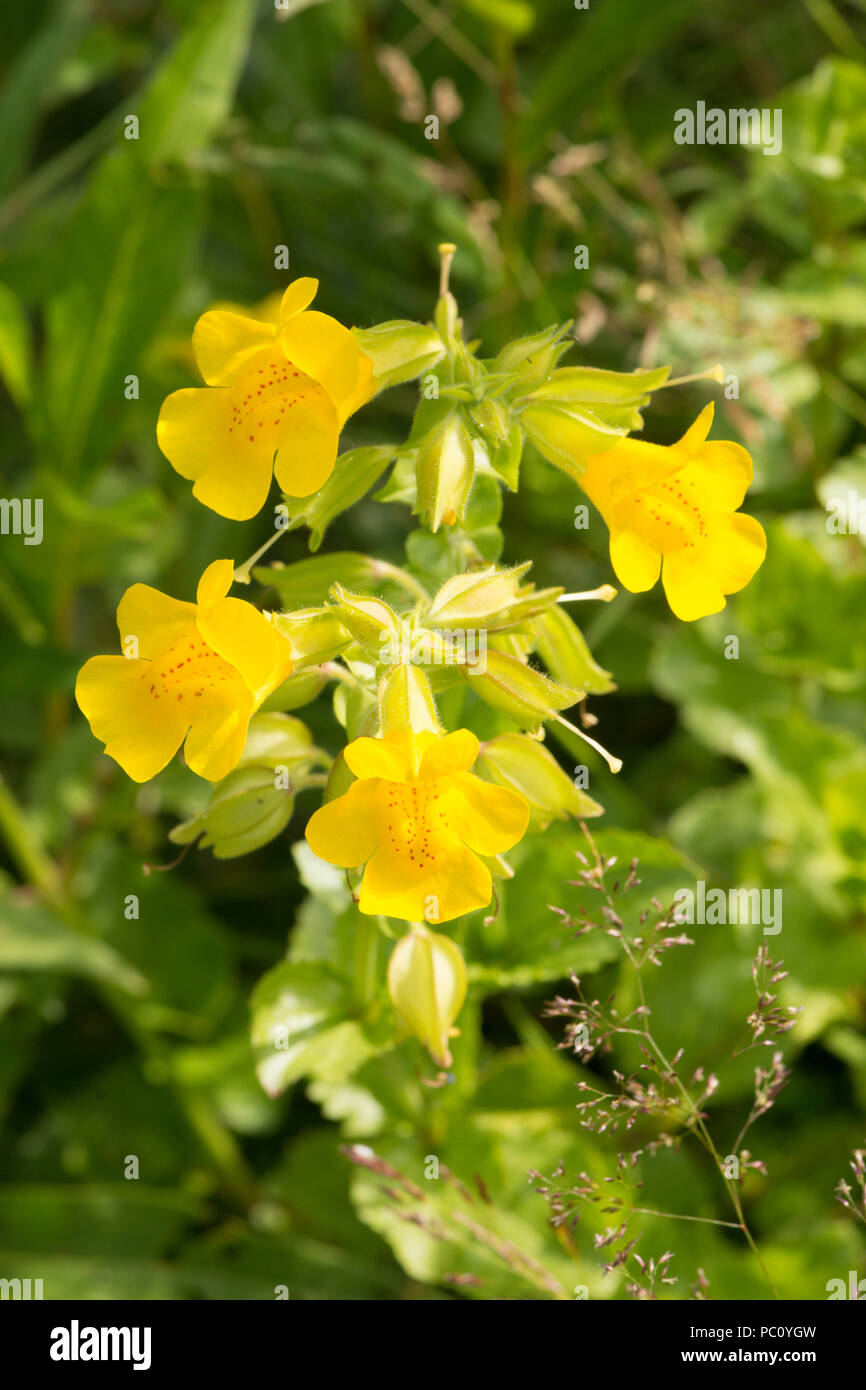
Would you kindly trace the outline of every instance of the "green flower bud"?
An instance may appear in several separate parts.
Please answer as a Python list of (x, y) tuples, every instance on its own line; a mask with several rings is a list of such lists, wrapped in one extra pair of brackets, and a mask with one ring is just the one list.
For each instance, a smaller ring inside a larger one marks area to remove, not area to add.
[(518, 491), (519, 474), (524, 442), (524, 434), (517, 420), (513, 420), (510, 426), (508, 437), (490, 456), (491, 467), (503, 480), (511, 491)]
[(273, 613), (272, 621), (277, 630), (290, 641), (295, 667), (317, 665), (331, 659), (349, 645), (353, 639), (349, 630), (343, 625), (337, 612), (331, 607), (302, 609), (289, 613)]
[(493, 566), (454, 576), (441, 587), (423, 617), (424, 624), (436, 628), (479, 628), (491, 631), (502, 631), (520, 624), (537, 614), (545, 611), (563, 592), (561, 588), (536, 590), (532, 583), (522, 584), (521, 580), (530, 567), (528, 562), (509, 570)]
[(317, 669), (294, 672), (266, 700), (260, 708), (264, 711), (287, 711), (299, 708), (314, 701), (328, 682), (328, 674)]
[(516, 389), (524, 393), (530, 391), (546, 379), (560, 358), (572, 345), (571, 341), (562, 341), (571, 326), (570, 321), (527, 336), (521, 337), (506, 345), (492, 363), (491, 372), (514, 376), (514, 384), (507, 393), (512, 396)]
[(443, 523), (451, 525), (463, 518), (475, 471), (474, 449), (470, 435), (459, 410), (454, 410), (435, 428), (430, 432), (420, 445), (416, 462), (417, 494), (417, 510), (425, 524), (435, 533)]
[(475, 771), (493, 783), (519, 792), (530, 805), (530, 825), (536, 829), (544, 829), (553, 819), (566, 820), (570, 816), (581, 819), (603, 814), (603, 808), (573, 783), (553, 756), (540, 741), (515, 733), (507, 733), (482, 744)]
[(433, 326), (404, 320), (395, 320), (376, 325), (368, 329), (353, 329), (352, 333), (360, 348), (372, 360), (375, 385), (377, 391), (414, 378), (431, 369), (444, 355), (445, 347), (439, 334)]
[(503, 569), (492, 565), (482, 569), (456, 575), (447, 580), (438, 591), (424, 615), (424, 624), (441, 628), (457, 626), (490, 626), (503, 611), (511, 608), (517, 598), (532, 592), (534, 588), (533, 584), (523, 585), (521, 581), (532, 565), (530, 561), (510, 569)]
[(560, 605), (553, 605), (535, 620), (535, 648), (550, 672), (557, 679), (579, 691), (595, 694), (607, 693), (617, 688), (609, 673), (595, 661), (579, 628)]
[(545, 720), (555, 717), (558, 711), (568, 708), (582, 698), (581, 693), (554, 682), (540, 672), (511, 656), (499, 651), (487, 649), (485, 667), (459, 667), (460, 674), (476, 693), (496, 708), (500, 709), (523, 728), (535, 728)]
[(490, 457), (508, 441), (511, 427), (510, 414), (507, 407), (500, 401), (488, 398), (471, 406), (468, 413), (473, 424), (484, 441)]
[(331, 586), (335, 615), (367, 655), (378, 661), (385, 644), (399, 642), (401, 631), (400, 620), (392, 608), (381, 599), (348, 591), (339, 582)]
[(213, 848), (214, 856), (221, 859), (235, 858), (251, 852), (272, 840), (286, 827), (292, 815), (296, 791), (305, 784), (314, 768), (328, 766), (329, 758), (314, 746), (310, 732), (300, 721), (287, 715), (260, 713), (251, 718), (244, 754), (236, 768), (214, 788), (203, 810), (196, 816), (174, 828), (168, 837), (176, 844), (190, 844), (201, 836), (199, 848)]
[(437, 302), (434, 315), (435, 326), (442, 340), (447, 343), (454, 339), (458, 333), (460, 326), (459, 312), (456, 300), (452, 293), (446, 290)]
[(378, 692), (381, 734), (410, 731), (416, 733), (426, 730), (442, 733), (429, 681), (423, 670), (413, 664), (402, 664), (393, 667), (381, 679)]
[(448, 1040), (458, 1032), (453, 1026), (465, 999), (467, 988), (466, 968), (461, 951), (450, 938), (415, 924), (394, 948), (388, 966), (388, 991), (395, 1009), (411, 1033), (427, 1048), (435, 1065), (447, 1069), (453, 1064)]

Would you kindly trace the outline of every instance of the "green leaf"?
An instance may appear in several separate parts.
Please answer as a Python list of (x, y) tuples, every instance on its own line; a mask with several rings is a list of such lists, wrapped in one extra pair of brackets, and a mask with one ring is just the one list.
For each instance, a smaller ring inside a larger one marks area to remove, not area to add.
[(10, 288), (0, 282), (0, 376), (5, 382), (10, 395), (18, 407), (24, 407), (29, 400), (31, 392), (32, 362), (32, 350), (30, 325), (23, 306)]
[[(49, 1256), (61, 1250), (64, 1256), (87, 1255), (108, 1259), (134, 1251), (140, 1256), (156, 1256), (171, 1247), (189, 1223), (205, 1218), (207, 1209), (201, 1199), (184, 1192), (148, 1187), (146, 1183), (120, 1180), (114, 1183), (80, 1185), (26, 1184), (5, 1184), (0, 1195), (0, 1227), (3, 1231), (5, 1248)], [(55, 1296), (49, 1287), (45, 1289), (46, 1299)], [(118, 1165), (123, 1161), (119, 1149)]]
[(166, 161), (183, 158), (205, 145), (215, 135), (230, 112), (235, 90), (246, 56), (256, 8), (255, 0), (218, 0), (197, 13), (146, 90), (139, 106), (140, 154), (146, 160)]
[(305, 524), (310, 530), (309, 546), (311, 551), (317, 551), (331, 522), (364, 496), (377, 480), (394, 457), (396, 451), (390, 446), (368, 446), (349, 451), (338, 458), (333, 472), (324, 485), (309, 498), (292, 498), (284, 495), (282, 504), (289, 520), (288, 530), (294, 530)]
[(383, 577), (381, 564), (371, 557), (355, 552), (336, 552), (303, 560), (288, 565), (278, 563), (268, 567), (256, 567), (252, 573), (258, 582), (277, 591), (282, 607), (287, 610), (319, 606), (324, 603), (335, 581), (350, 589), (363, 590), (381, 583)]
[(5, 195), (26, 163), (34, 134), (48, 100), (57, 92), (57, 72), (80, 40), (91, 20), (89, 6), (81, 0), (65, 0), (62, 4), (52, 5), (50, 13), (8, 72), (0, 99), (0, 130), (4, 131), (0, 151), (0, 196)]
[(148, 990), (148, 981), (110, 946), (97, 938), (85, 936), (66, 926), (46, 909), (35, 903), (25, 903), (7, 895), (0, 902), (0, 971), (54, 971), (91, 978), (116, 987), (128, 993), (140, 995)]
[(346, 1080), (378, 1051), (358, 1021), (347, 1017), (351, 1003), (345, 985), (320, 963), (285, 961), (266, 974), (258, 984), (252, 997), (252, 1039), (260, 1082), (269, 1095), (276, 1095), (304, 1075), (334, 1083)]
[(151, 172), (151, 163), (184, 157), (208, 141), (226, 117), (244, 56), (254, 7), (253, 0), (224, 0), (206, 8), (178, 43), (153, 80), (138, 109), (139, 140), (126, 140), (118, 130), (118, 147), (101, 162), (67, 236), (60, 287), (48, 303), (45, 378), (36, 425), (45, 450), (61, 470), (74, 474), (116, 424), (118, 411), (137, 409), (123, 397), (126, 376), (141, 374), (141, 354), (184, 281), (198, 235), (200, 196), (197, 190)]

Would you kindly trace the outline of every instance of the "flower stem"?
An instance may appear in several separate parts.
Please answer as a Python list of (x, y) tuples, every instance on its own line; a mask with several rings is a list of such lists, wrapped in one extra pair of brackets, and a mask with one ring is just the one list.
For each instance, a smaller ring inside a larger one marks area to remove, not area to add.
[(408, 593), (426, 603), (430, 601), (430, 595), (421, 583), (405, 570), (384, 560), (376, 560), (375, 564), (376, 572), (381, 578), (388, 578), (400, 586)]
[(250, 572), (254, 564), (269, 550), (272, 545), (286, 533), (284, 528), (275, 530), (274, 534), (240, 566), (234, 570), (234, 583), (250, 584)]
[(358, 911), (358, 925), (355, 938), (354, 967), (354, 991), (358, 1003), (364, 1008), (374, 996), (378, 959), (380, 929), (376, 920)]

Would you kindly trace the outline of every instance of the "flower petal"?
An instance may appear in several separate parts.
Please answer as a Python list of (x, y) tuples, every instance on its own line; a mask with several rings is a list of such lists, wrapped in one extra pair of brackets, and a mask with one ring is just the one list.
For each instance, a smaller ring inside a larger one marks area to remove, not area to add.
[(472, 767), (478, 757), (479, 745), (477, 737), (470, 730), (460, 729), (439, 738), (431, 734), (430, 740), (422, 754), (420, 768), (420, 776), (433, 778), (465, 771)]
[(234, 598), (224, 598), (199, 609), (197, 626), (200, 633), (209, 646), (237, 670), (252, 694), (256, 705), (260, 704), (292, 670), (291, 646), (266, 617), (248, 602)]
[(691, 621), (721, 611), (725, 606), (725, 597), (716, 577), (700, 558), (702, 551), (688, 550), (676, 550), (665, 555), (662, 570), (662, 582), (671, 609), (675, 615), (683, 621)]
[(307, 824), (305, 833), (307, 841), (315, 854), (326, 862), (346, 867), (353, 867), (365, 863), (377, 849), (379, 841), (378, 812), (381, 790), (377, 781), (360, 781), (353, 784), (346, 793), (325, 804), (314, 812)]
[(728, 517), (721, 518), (709, 541), (701, 553), (701, 558), (710, 568), (724, 594), (735, 594), (747, 585), (765, 558), (767, 542), (763, 527), (755, 518), (743, 513), (736, 513)]
[(119, 656), (97, 656), (87, 661), (78, 674), (75, 691), (77, 703), (88, 721), (95, 737), (105, 744), (105, 753), (116, 761), (133, 781), (142, 782), (149, 780), (164, 768), (181, 745), (189, 724), (188, 713), (174, 702), (156, 701), (151, 697), (145, 677), (148, 663)]
[(610, 449), (591, 456), (579, 481), (582, 489), (590, 498), (601, 513), (609, 528), (612, 523), (617, 502), (624, 496), (640, 492), (677, 471), (682, 465), (682, 460), (669, 448), (637, 439), (625, 438)]
[(276, 326), (237, 313), (221, 310), (211, 310), (199, 318), (193, 331), (192, 346), (199, 370), (206, 383), (211, 386), (227, 386), (243, 373), (252, 357), (258, 352), (272, 346), (276, 333)]
[(202, 574), (197, 587), (197, 605), (206, 606), (217, 602), (225, 597), (232, 586), (234, 577), (234, 564), (232, 560), (220, 559), (212, 562)]
[(488, 857), (504, 852), (518, 842), (526, 832), (529, 820), (529, 806), (524, 797), (515, 791), (486, 782), (470, 773), (458, 772), (453, 779), (453, 785), (440, 802), (451, 830), (474, 851)]
[(337, 407), (351, 396), (357, 385), (360, 369), (361, 352), (350, 331), (332, 317), (315, 310), (310, 310), (296, 315), (285, 321), (281, 321), (278, 331), (279, 342), (287, 358), (298, 368), (323, 386)]
[(680, 475), (686, 481), (693, 484), (708, 505), (721, 512), (735, 512), (741, 505), (753, 478), (753, 466), (751, 457), (745, 448), (735, 443), (727, 441), (710, 441), (690, 460)]
[(137, 639), (137, 657), (150, 658), (165, 647), (180, 639), (186, 630), (194, 628), (196, 615), (195, 605), (177, 600), (150, 586), (138, 583), (130, 587), (121, 598), (117, 611), (117, 623), (122, 645), (130, 635)]
[(235, 767), (242, 755), (247, 736), (249, 720), (254, 708), (253, 698), (238, 675), (236, 680), (228, 681), (204, 697), (196, 711), (184, 749), (185, 761), (197, 775), (213, 782), (220, 781)]
[(648, 541), (633, 530), (612, 531), (610, 542), (610, 553), (612, 566), (618, 578), (625, 588), (634, 593), (643, 592), (651, 588), (658, 580), (661, 567), (661, 555)]
[(393, 742), (378, 738), (360, 737), (346, 746), (344, 753), (346, 763), (357, 778), (381, 778), (388, 781), (405, 782), (410, 769), (410, 760), (406, 751)]
[(377, 385), (373, 370), (373, 361), (363, 352), (360, 356), (358, 378), (354, 389), (339, 403), (338, 412), (341, 425), (352, 415), (376, 395)]
[(157, 429), (159, 447), (179, 474), (195, 483), (193, 494), (201, 502), (224, 516), (238, 520), (246, 520), (257, 514), (265, 503), (272, 479), (273, 449), (265, 438), (257, 444), (242, 440), (240, 434), (231, 433), (231, 392), (226, 388), (208, 387), (177, 391), (167, 397), (160, 412)]
[(454, 837), (447, 850), (420, 869), (384, 846), (378, 849), (367, 865), (363, 876), (359, 905), (361, 912), (396, 917), (411, 921), (445, 922), (489, 904), (492, 894), (492, 880), (486, 864)]
[(300, 277), (289, 285), (285, 291), (280, 302), (278, 313), (278, 322), (281, 326), (285, 321), (306, 310), (318, 292), (319, 284), (318, 279), (311, 277)]
[(710, 402), (703, 409), (693, 423), (681, 438), (673, 447), (675, 451), (691, 457), (697, 453), (706, 440), (714, 418), (714, 403)]
[(302, 406), (286, 421), (280, 434), (279, 447), (274, 466), (278, 483), (283, 492), (292, 497), (306, 497), (317, 491), (331, 475), (337, 458), (339, 435), (339, 421), (334, 406), (328, 397), (322, 395), (305, 399)]

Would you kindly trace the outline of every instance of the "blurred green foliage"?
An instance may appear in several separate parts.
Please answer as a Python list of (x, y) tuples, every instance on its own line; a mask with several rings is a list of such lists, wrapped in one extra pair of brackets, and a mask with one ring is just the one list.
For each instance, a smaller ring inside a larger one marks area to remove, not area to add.
[[(770, 944), (790, 972), (781, 997), (803, 1010), (787, 1042), (794, 1078), (749, 1141), (768, 1169), (745, 1179), (746, 1212), (782, 1297), (824, 1298), (826, 1281), (863, 1266), (864, 1242), (832, 1193), (864, 1131), (866, 1100), (866, 735), (866, 559), (862, 535), (828, 531), (827, 504), (866, 486), (866, 18), (861, 0), (594, 2), (579, 12), (562, 0), (288, 0), (68, 2), (7, 12), (0, 101), (0, 432), (4, 495), (44, 499), (44, 542), (0, 537), (4, 781), (0, 785), (0, 1275), (44, 1277), (46, 1298), (268, 1298), (282, 1284), (297, 1298), (555, 1297), (586, 1284), (592, 1297), (626, 1296), (616, 1276), (602, 1277), (587, 1229), (554, 1233), (526, 1172), (610, 1173), (618, 1143), (582, 1131), (575, 1108), (578, 1073), (541, 1006), (576, 969), (602, 998), (617, 986), (617, 946), (606, 936), (570, 937), (546, 905), (576, 909), (577, 828), (561, 825), (520, 845), (498, 919), (459, 924), (476, 988), (462, 1016), (452, 1085), (431, 1090), (415, 1043), (394, 1045), (388, 1016), (348, 1020), (363, 961), (343, 879), (295, 848), (315, 798), (302, 794), (289, 831), (250, 858), (220, 860), (194, 849), (173, 872), (141, 872), (170, 860), (168, 830), (202, 811), (206, 789), (179, 763), (139, 788), (103, 757), (71, 701), (75, 670), (89, 654), (114, 649), (113, 607), (128, 584), (144, 580), (185, 598), (209, 559), (253, 552), (267, 523), (234, 524), (200, 508), (157, 450), (153, 425), (164, 394), (193, 380), (188, 334), (197, 315), (216, 300), (255, 304), (285, 284), (273, 248), (288, 246), (292, 272), (321, 278), (320, 307), (353, 325), (431, 314), (439, 240), (460, 244), (452, 281), (469, 328), (494, 353), (510, 336), (575, 317), (579, 359), (623, 371), (670, 362), (676, 377), (722, 362), (740, 395), (718, 393), (716, 436), (740, 439), (756, 459), (751, 505), (769, 528), (769, 557), (752, 585), (716, 618), (678, 626), (658, 595), (621, 595), (586, 626), (591, 650), (619, 687), (593, 703), (603, 739), (626, 763), (617, 781), (592, 757), (590, 791), (607, 809), (596, 840), (622, 863), (640, 857), (637, 910), (689, 880), (783, 889), (784, 929)], [(749, 1110), (753, 1058), (727, 1065), (752, 1004), (750, 967), (761, 929), (695, 927), (695, 945), (671, 954), (649, 983), (659, 1040), (722, 1078), (707, 1110), (723, 1151)], [(534, 456), (504, 507), (505, 561), (533, 560), (536, 583), (588, 589), (610, 578), (604, 525), (574, 530), (575, 485)], [(705, 1269), (712, 1297), (767, 1298), (768, 1290), (745, 1244), (704, 1223), (646, 1220), (642, 1254), (673, 1250), (679, 1298)], [(673, 144), (674, 110), (697, 104), (782, 109), (783, 151)], [(643, 1161), (644, 1206), (727, 1220), (723, 1191), (707, 1161), (687, 1148)], [(408, 512), (366, 499), (334, 522), (310, 586), (333, 579), (332, 551), (362, 551), (399, 562)], [(406, 431), (414, 389), (402, 386), (353, 420), (343, 447), (379, 444)], [(341, 1143), (367, 1144), (423, 1191), (427, 1225), (406, 1218), (374, 1172), (340, 1153)], [(713, 389), (704, 384), (658, 393), (646, 417), (646, 438), (675, 440)], [(257, 1075), (256, 1053), (274, 1009), (301, 1039)], [(337, 752), (341, 731), (322, 705), (306, 710), (317, 745)], [(281, 560), (306, 555), (306, 530), (280, 541)], [(424, 1183), (432, 1153), (455, 1177)], [(566, 769), (585, 758), (578, 744), (561, 752)], [(589, 248), (589, 270), (575, 270), (575, 246)], [(428, 115), (439, 114), (439, 140), (424, 138)], [(739, 637), (739, 659), (724, 659), (727, 636)]]

